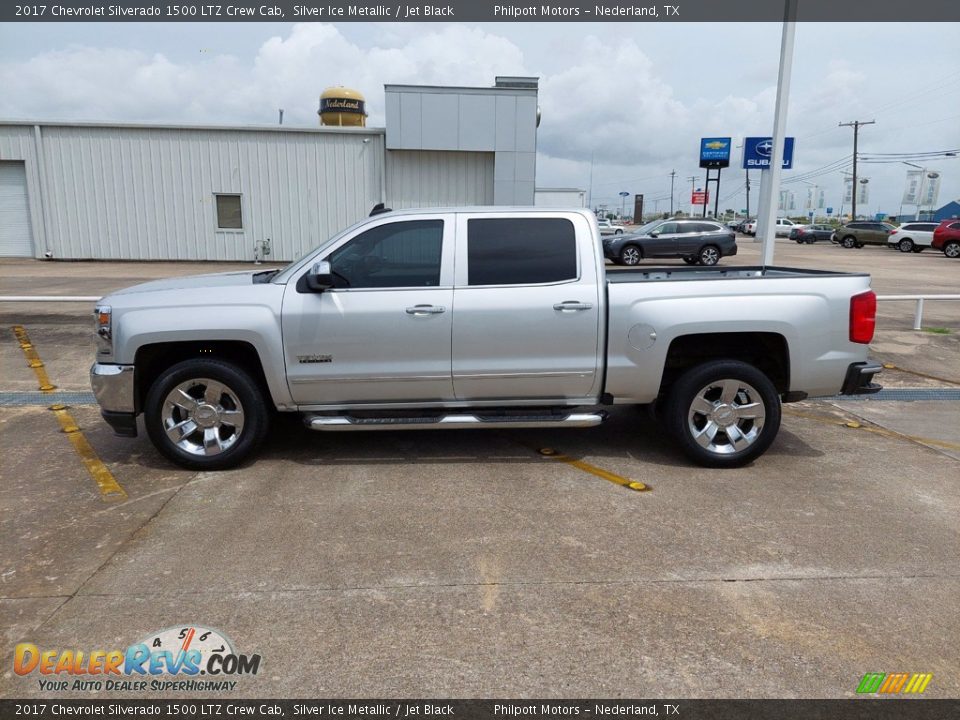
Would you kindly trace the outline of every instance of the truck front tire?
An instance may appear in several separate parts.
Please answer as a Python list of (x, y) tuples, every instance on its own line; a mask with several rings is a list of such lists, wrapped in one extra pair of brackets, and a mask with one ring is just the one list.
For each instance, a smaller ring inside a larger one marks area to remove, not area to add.
[(191, 359), (176, 364), (164, 371), (151, 385), (146, 398), (144, 410), (145, 427), (152, 442), (159, 452), (178, 465), (193, 470), (221, 470), (236, 466), (256, 451), (268, 431), (270, 413), (261, 390), (247, 372), (233, 364), (211, 359)]
[(768, 377), (753, 366), (735, 360), (716, 360), (699, 365), (684, 373), (675, 383), (668, 394), (664, 417), (668, 429), (686, 455), (701, 466), (716, 468), (739, 467), (755, 459), (767, 450), (777, 435), (781, 418), (780, 400), (776, 389)]

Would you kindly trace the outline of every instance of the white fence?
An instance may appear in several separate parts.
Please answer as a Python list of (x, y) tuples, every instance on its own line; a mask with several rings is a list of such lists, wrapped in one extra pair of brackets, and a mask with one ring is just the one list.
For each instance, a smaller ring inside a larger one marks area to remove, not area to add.
[(960, 300), (960, 294), (926, 294), (922, 295), (877, 295), (877, 301), (912, 301), (916, 303), (915, 305), (913, 329), (919, 331), (922, 327), (922, 318), (925, 300), (937, 301), (940, 300), (951, 300), (955, 301)]

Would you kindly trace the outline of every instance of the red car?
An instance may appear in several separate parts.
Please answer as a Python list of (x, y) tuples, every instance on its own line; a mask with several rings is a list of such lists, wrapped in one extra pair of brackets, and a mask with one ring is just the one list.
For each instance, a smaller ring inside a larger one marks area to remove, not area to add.
[(938, 227), (934, 230), (933, 239), (931, 245), (932, 249), (942, 250), (947, 257), (954, 258), (960, 258), (960, 218), (954, 218), (942, 221)]

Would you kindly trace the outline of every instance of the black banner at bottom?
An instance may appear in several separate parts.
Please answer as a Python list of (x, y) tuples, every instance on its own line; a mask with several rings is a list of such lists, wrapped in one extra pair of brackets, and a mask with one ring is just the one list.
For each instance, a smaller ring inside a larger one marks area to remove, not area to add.
[(842, 700), (648, 700), (633, 699), (611, 700), (320, 700), (281, 700), (259, 699), (233, 700), (188, 699), (184, 700), (58, 700), (54, 699), (0, 700), (0, 718), (148, 718), (185, 719), (204, 718), (315, 718), (326, 720), (437, 720), (445, 718), (461, 718), (473, 720), (514, 720), (556, 718), (631, 720), (636, 718), (770, 720), (928, 720), (960, 717), (960, 700), (929, 700), (917, 698), (864, 699)]

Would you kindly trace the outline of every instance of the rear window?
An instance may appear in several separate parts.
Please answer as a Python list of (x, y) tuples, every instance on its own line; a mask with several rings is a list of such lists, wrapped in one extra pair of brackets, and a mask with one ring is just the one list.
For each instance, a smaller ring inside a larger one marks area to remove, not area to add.
[(492, 219), (468, 219), (467, 259), (468, 263), (468, 284), (472, 286), (522, 284), (538, 284), (577, 279), (578, 274), (575, 231), (572, 221), (562, 218), (490, 218)]

